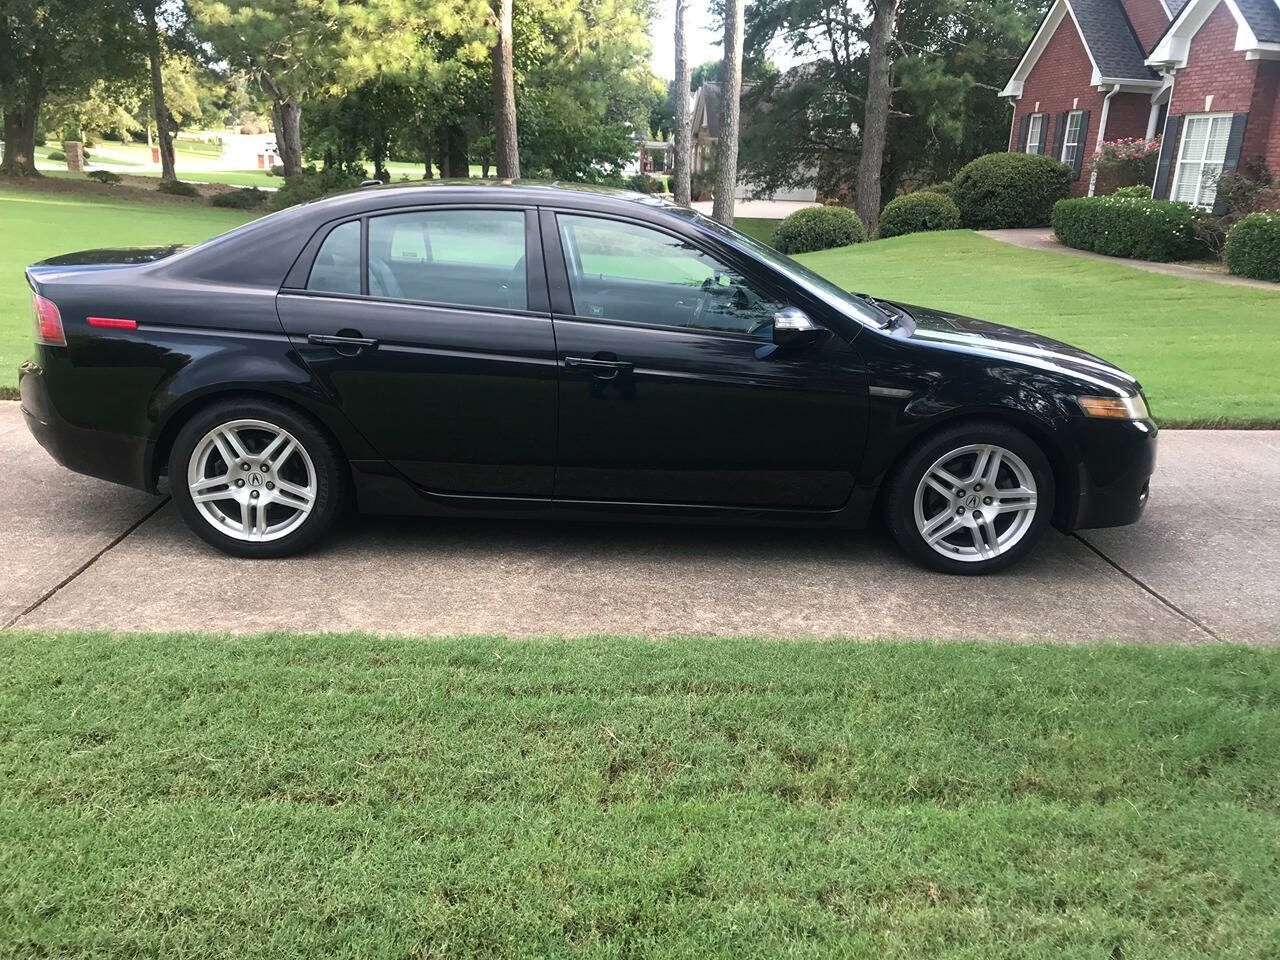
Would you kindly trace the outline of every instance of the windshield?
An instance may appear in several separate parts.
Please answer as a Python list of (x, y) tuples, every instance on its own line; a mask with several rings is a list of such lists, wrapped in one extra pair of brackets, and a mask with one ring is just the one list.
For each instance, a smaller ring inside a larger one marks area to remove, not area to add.
[(808, 292), (833, 308), (868, 326), (883, 328), (893, 317), (867, 299), (841, 288), (827, 279), (774, 249), (744, 234), (723, 225), (699, 213), (689, 211), (693, 222), (759, 257), (801, 286)]

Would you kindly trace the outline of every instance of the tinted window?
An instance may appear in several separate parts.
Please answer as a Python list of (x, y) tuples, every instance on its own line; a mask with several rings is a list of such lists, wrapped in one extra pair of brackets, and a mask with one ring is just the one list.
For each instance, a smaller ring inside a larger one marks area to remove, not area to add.
[(582, 216), (557, 215), (576, 315), (746, 334), (771, 339), (773, 314), (783, 305), (766, 294), (737, 271), (681, 239), (640, 225)]
[(354, 294), (360, 294), (360, 247), (361, 227), (359, 221), (343, 223), (331, 231), (324, 241), (312, 266), (306, 289), (318, 291)]
[(527, 309), (527, 288), (525, 266), (525, 214), (521, 211), (481, 210), (438, 210), (379, 216), (369, 221), (369, 292), (371, 296), (504, 309)]

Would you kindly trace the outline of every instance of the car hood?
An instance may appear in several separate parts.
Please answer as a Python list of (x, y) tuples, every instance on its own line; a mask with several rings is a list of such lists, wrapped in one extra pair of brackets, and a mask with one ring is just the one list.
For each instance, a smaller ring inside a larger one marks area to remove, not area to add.
[(994, 323), (930, 308), (904, 304), (897, 304), (909, 313), (914, 322), (899, 326), (900, 333), (912, 341), (1020, 362), (1032, 366), (1067, 374), (1129, 394), (1141, 391), (1138, 381), (1117, 367), (1083, 350), (1038, 334)]

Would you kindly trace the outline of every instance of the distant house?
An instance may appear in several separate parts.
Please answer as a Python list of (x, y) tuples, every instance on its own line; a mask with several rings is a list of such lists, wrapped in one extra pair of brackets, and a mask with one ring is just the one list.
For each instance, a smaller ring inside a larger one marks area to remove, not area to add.
[(1163, 137), (1152, 193), (1208, 208), (1214, 205), (1217, 175), (1262, 159), (1274, 175), (1280, 173), (1280, 0), (1055, 0), (1001, 94), (1016, 106), (1008, 149), (1053, 155), (1076, 170), (1075, 196), (1094, 190), (1082, 172), (1084, 163), (1102, 140)]
[[(693, 173), (711, 177), (714, 170), (716, 145), (720, 135), (722, 91), (721, 85), (716, 82), (703, 82), (696, 92), (691, 114), (692, 141), (691, 146)], [(816, 189), (812, 187), (781, 190), (762, 198), (753, 188), (752, 184), (739, 181), (736, 195), (738, 199), (756, 198), (761, 199), (806, 202), (816, 202)], [(742, 111), (740, 121), (744, 132), (751, 119), (748, 111)], [(743, 83), (743, 93), (749, 92), (753, 84)]]

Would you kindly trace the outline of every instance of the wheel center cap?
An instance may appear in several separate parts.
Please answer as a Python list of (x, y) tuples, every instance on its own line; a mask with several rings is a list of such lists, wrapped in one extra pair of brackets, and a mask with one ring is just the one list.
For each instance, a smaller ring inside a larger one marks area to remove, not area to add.
[(978, 505), (979, 499), (976, 495), (972, 495), (967, 498), (966, 504), (970, 507), (974, 507)]
[(261, 486), (263, 482), (262, 476), (258, 473), (252, 473), (248, 478), (249, 485), (254, 487)]

